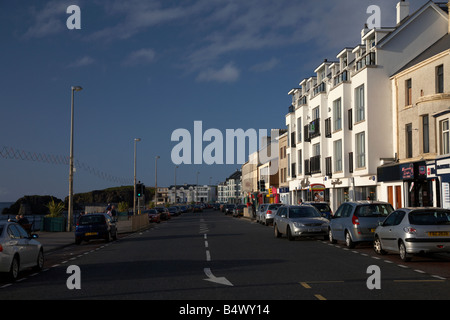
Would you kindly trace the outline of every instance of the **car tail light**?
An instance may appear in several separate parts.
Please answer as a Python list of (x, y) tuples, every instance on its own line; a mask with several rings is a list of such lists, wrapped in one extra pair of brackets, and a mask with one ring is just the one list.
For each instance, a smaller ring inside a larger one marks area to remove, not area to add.
[(0, 252), (4, 251), (3, 250), (3, 248), (1, 244), (0, 245)]
[(273, 211), (269, 210), (268, 209), (267, 214), (272, 214), (272, 212)]
[(415, 228), (411, 227), (405, 227), (403, 230), (407, 233), (411, 234), (415, 234), (417, 230)]
[(354, 226), (359, 225), (359, 223), (358, 216), (357, 218), (354, 214), (352, 217), (352, 222)]

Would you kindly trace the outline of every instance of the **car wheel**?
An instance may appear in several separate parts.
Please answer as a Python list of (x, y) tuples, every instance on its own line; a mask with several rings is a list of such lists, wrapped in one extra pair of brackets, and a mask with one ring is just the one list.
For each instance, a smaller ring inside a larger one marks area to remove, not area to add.
[(328, 232), (328, 239), (330, 243), (334, 244), (338, 243), (337, 242), (333, 237), (332, 231), (330, 227), (329, 229)]
[(345, 242), (347, 247), (349, 248), (353, 248), (355, 247), (355, 243), (353, 241), (351, 237), (350, 232), (346, 231), (345, 236)]
[(274, 226), (274, 234), (276, 238), (280, 238), (281, 236), (281, 234), (278, 229), (276, 223)]
[(42, 248), (39, 252), (36, 263), (35, 270), (38, 271), (42, 270), (44, 265), (44, 254)]
[(293, 237), (291, 231), (290, 227), (288, 227), (287, 230), (287, 236), (289, 241), (294, 241), (295, 239), (295, 237)]
[(400, 257), (404, 262), (408, 262), (412, 259), (411, 258), (407, 252), (406, 249), (406, 247), (402, 241), (399, 244), (399, 251)]
[(387, 253), (386, 251), (382, 249), (382, 246), (381, 241), (378, 236), (376, 236), (374, 241), (373, 246), (375, 252), (380, 255), (385, 255)]
[(15, 255), (12, 261), (10, 269), (9, 274), (10, 279), (14, 281), (15, 280), (18, 278), (19, 271), (20, 269), (20, 265), (19, 258), (16, 256)]

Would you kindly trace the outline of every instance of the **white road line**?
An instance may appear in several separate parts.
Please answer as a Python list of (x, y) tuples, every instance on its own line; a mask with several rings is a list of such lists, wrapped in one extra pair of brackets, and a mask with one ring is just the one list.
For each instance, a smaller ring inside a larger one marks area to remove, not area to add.
[(211, 261), (211, 256), (209, 250), (206, 250), (206, 261)]

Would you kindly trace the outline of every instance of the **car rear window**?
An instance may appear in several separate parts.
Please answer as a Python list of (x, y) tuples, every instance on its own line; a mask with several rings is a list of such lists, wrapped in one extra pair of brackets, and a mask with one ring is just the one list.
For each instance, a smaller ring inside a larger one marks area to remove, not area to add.
[(330, 212), (331, 210), (328, 204), (316, 203), (318, 204), (312, 204), (312, 206), (313, 206), (319, 210), (321, 212)]
[(414, 212), (414, 211), (409, 213), (409, 220), (411, 224), (416, 225), (450, 225), (450, 211), (437, 211), (431, 210), (433, 211), (420, 211)]
[(301, 218), (316, 217), (320, 217), (320, 214), (314, 208), (305, 206), (303, 207), (297, 207), (289, 208), (289, 218)]
[(392, 212), (394, 211), (391, 205), (387, 204), (368, 204), (366, 205), (361, 205), (357, 207), (355, 213), (357, 217), (383, 217), (388, 215)]
[(105, 222), (105, 217), (102, 215), (88, 215), (84, 216), (81, 216), (79, 222), (80, 225), (84, 225), (99, 224), (104, 224)]
[(282, 206), (282, 204), (271, 204), (273, 205), (269, 205), (268, 210), (275, 210)]

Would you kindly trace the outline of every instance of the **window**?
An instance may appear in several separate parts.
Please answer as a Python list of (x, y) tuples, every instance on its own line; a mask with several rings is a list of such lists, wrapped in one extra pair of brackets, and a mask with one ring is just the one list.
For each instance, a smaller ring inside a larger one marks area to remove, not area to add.
[(301, 131), (302, 125), (302, 119), (300, 116), (297, 120), (297, 141), (300, 142), (302, 141), (302, 129)]
[(365, 112), (364, 108), (365, 106), (364, 101), (365, 103), (364, 85), (361, 86), (355, 89), (355, 121), (358, 122), (365, 120)]
[(412, 158), (412, 125), (410, 122), (408, 125), (407, 123), (405, 128), (406, 134), (406, 138), (405, 136), (406, 144), (405, 142), (406, 150), (406, 157), (408, 158)]
[(303, 164), (302, 157), (302, 150), (298, 150), (298, 173), (299, 175), (302, 174), (302, 162)]
[(429, 119), (428, 115), (424, 115), (423, 117), (422, 115), (422, 129), (423, 147), (423, 153), (429, 153)]
[(436, 67), (436, 93), (444, 93), (444, 70), (443, 65), (439, 65), (441, 66)]
[(334, 131), (341, 130), (342, 128), (342, 116), (341, 99), (338, 99), (333, 102), (333, 115), (334, 127)]
[(343, 170), (342, 167), (342, 140), (336, 140), (338, 141), (334, 141), (334, 172), (340, 172)]
[(356, 166), (357, 168), (361, 168), (365, 167), (365, 132), (361, 132), (363, 133), (356, 134)]
[(412, 81), (413, 80), (409, 79), (405, 81), (405, 106), (413, 105), (412, 104)]
[(320, 106), (316, 107), (312, 110), (312, 120), (315, 120), (320, 118), (320, 111), (319, 107)]
[(313, 145), (312, 148), (313, 148), (312, 150), (313, 156), (317, 156), (320, 155), (320, 143), (317, 143)]
[(450, 137), (449, 124), (449, 120), (447, 119), (442, 121), (441, 122), (441, 154), (446, 154), (450, 153)]

